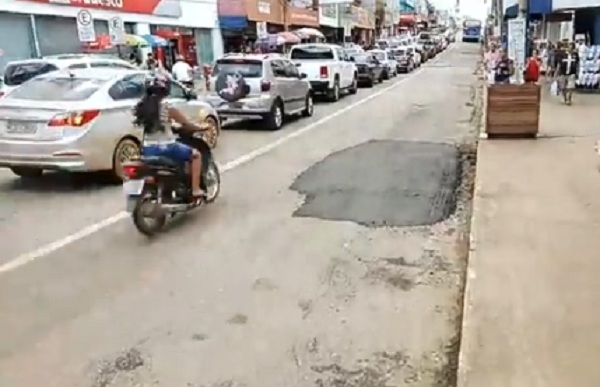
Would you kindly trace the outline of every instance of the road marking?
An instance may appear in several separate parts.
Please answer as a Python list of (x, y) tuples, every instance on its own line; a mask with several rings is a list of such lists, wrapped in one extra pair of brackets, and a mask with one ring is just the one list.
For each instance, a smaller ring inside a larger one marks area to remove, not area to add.
[[(405, 81), (421, 73), (425, 67), (422, 67), (412, 73), (400, 79), (391, 85), (379, 90), (360, 100), (354, 102), (336, 111), (329, 115), (309, 124), (274, 141), (237, 158), (219, 167), (221, 171), (223, 173), (248, 163), (253, 160), (268, 153), (293, 139), (298, 137), (351, 110), (390, 91)], [(12, 259), (4, 264), (0, 265), (0, 275), (4, 274), (49, 255), (71, 244), (83, 239), (104, 229), (130, 216), (125, 210), (121, 212), (90, 225), (76, 232)], [(457, 46), (454, 45), (445, 51), (446, 54), (451, 51)], [(439, 56), (429, 63), (434, 63), (441, 58)]]

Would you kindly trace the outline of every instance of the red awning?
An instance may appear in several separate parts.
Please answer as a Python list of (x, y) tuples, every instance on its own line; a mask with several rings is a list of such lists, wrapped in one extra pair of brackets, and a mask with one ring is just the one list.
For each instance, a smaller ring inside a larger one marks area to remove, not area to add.
[(414, 25), (416, 20), (416, 16), (413, 14), (401, 14), (399, 18), (399, 24), (402, 25)]

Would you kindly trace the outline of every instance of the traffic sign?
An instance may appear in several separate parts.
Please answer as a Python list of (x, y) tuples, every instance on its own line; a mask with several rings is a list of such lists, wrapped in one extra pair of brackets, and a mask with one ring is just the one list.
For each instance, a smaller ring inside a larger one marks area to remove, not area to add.
[(111, 44), (116, 45), (122, 45), (126, 43), (125, 28), (124, 22), (122, 18), (118, 16), (110, 18), (108, 25), (109, 25), (109, 33)]
[(77, 29), (78, 33), (79, 41), (87, 43), (96, 41), (96, 35), (93, 18), (89, 10), (81, 9), (77, 14)]

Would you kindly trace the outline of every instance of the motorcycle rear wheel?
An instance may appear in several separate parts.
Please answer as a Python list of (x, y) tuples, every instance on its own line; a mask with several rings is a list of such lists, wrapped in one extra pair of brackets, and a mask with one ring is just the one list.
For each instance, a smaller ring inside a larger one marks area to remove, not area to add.
[(162, 212), (159, 208), (156, 208), (157, 204), (155, 195), (148, 191), (145, 191), (137, 202), (134, 209), (131, 214), (133, 222), (139, 232), (149, 237), (154, 235), (162, 230), (166, 223), (166, 213)]
[(206, 203), (210, 203), (214, 202), (217, 198), (220, 192), (220, 173), (218, 168), (215, 162), (212, 159), (209, 164), (206, 172), (204, 176), (206, 188)]

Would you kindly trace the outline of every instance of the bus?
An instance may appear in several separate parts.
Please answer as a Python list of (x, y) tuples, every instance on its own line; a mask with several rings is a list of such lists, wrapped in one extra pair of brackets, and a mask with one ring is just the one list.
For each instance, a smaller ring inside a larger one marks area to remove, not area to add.
[(462, 39), (463, 42), (473, 42), (477, 43), (481, 41), (482, 31), (482, 22), (478, 20), (468, 19), (463, 22)]

